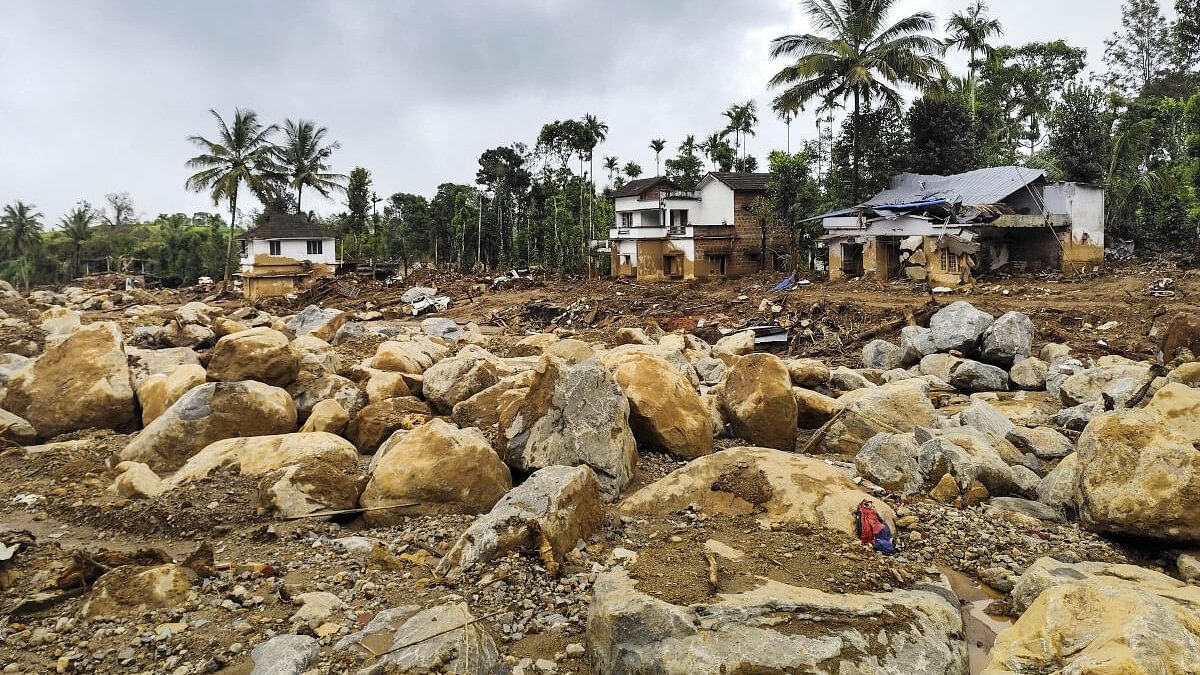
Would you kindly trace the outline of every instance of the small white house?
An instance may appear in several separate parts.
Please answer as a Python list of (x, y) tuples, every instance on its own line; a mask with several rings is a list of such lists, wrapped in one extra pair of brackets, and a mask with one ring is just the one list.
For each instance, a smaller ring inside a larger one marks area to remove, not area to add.
[(267, 222), (249, 231), (244, 239), (240, 267), (244, 293), (248, 299), (286, 295), (300, 290), (314, 279), (332, 275), (340, 263), (337, 256), (337, 239), (320, 231), (319, 227), (300, 214), (272, 214)]

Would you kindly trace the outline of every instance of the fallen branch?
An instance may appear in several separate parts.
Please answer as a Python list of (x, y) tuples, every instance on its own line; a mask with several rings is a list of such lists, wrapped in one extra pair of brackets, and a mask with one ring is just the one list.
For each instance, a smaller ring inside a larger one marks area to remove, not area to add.
[(327, 516), (355, 514), (415, 506), (419, 506), (421, 503), (405, 503), (385, 506), (371, 507), (363, 507), (351, 509), (323, 511), (315, 512), (308, 514), (286, 517), (282, 519), (288, 521)]
[(406, 649), (439, 636), (458, 630), (462, 629), (500, 614), (507, 610), (501, 609), (461, 624), (432, 634), (377, 654), (373, 654), (375, 658), (382, 657), (392, 653)]
[(712, 552), (704, 548), (703, 553), (707, 563), (708, 575), (708, 585), (710, 594), (715, 593), (719, 585), (718, 570), (717, 562)]
[(816, 430), (802, 449), (800, 454), (809, 454), (812, 449), (816, 447), (825, 436), (833, 425), (845, 415), (847, 408), (842, 408), (832, 415), (828, 421)]

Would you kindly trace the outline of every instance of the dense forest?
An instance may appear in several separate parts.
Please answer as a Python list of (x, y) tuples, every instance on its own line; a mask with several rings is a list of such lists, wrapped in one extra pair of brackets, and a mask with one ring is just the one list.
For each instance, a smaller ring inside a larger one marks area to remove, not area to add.
[[(807, 0), (804, 2), (814, 33), (778, 37), (768, 47), (780, 70), (766, 85), (773, 96), (769, 110), (759, 110), (753, 100), (728, 106), (722, 126), (673, 140), (650, 138), (646, 147), (654, 154), (654, 167), (603, 153), (610, 128), (602, 120), (584, 115), (531, 128), (529, 140), (483, 150), (473, 181), (441, 184), (432, 196), (393, 191), (375, 183), (367, 167), (340, 174), (332, 169), (338, 145), (326, 128), (306, 119), (268, 125), (248, 108), (225, 117), (213, 111), (213, 129), (190, 138), (198, 154), (187, 160), (187, 189), (211, 196), (215, 213), (165, 214), (141, 220), (129, 193), (108, 194), (103, 206), (82, 202), (55, 219), (31, 204), (16, 200), (0, 212), (1, 277), (23, 285), (69, 280), (99, 264), (114, 270), (147, 269), (169, 286), (228, 274), (238, 250), (233, 241), (271, 212), (302, 212), (342, 240), (342, 257), (490, 268), (539, 265), (577, 274), (585, 268), (591, 241), (606, 238), (613, 205), (606, 195), (629, 179), (664, 174), (685, 188), (709, 171), (770, 171), (770, 192), (754, 206), (760, 216), (774, 227), (787, 228), (801, 247), (817, 234), (805, 219), (834, 207), (859, 202), (901, 171), (947, 174), (1010, 163), (1045, 169), (1053, 180), (1082, 181), (1106, 186), (1108, 235), (1135, 241), (1142, 248), (1179, 251), (1193, 264), (1200, 253), (1200, 0), (1175, 0), (1169, 20), (1157, 0), (1125, 0), (1122, 24), (1105, 43), (1102, 73), (1086, 71), (1086, 51), (1062, 41), (1012, 43), (983, 1), (941, 19), (927, 12), (897, 17), (894, 0)], [(802, 113), (816, 112), (816, 131), (760, 159), (749, 151), (763, 115), (792, 127)], [(304, 196), (314, 193), (339, 200), (345, 210), (328, 215), (304, 210)], [(967, 57), (965, 72), (952, 72), (945, 65), (952, 52)]]

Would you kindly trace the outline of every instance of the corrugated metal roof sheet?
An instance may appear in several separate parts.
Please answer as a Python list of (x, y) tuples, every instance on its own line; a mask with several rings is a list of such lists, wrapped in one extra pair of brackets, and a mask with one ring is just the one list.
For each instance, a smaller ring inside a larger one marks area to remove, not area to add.
[(891, 186), (864, 203), (869, 206), (880, 206), (940, 199), (967, 205), (995, 204), (1046, 175), (1045, 171), (1015, 166), (987, 168), (950, 176), (927, 175), (904, 173), (892, 178)]

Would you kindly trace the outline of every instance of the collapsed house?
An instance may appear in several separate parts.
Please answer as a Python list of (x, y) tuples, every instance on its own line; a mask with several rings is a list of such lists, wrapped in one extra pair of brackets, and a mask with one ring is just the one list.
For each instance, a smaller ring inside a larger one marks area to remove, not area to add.
[(783, 269), (787, 237), (767, 231), (762, 220), (752, 213), (751, 204), (755, 198), (766, 193), (769, 173), (710, 172), (691, 190), (682, 190), (668, 178), (658, 177), (630, 181), (614, 193), (615, 220), (605, 249), (611, 256), (612, 275), (642, 280), (732, 278), (766, 269)]
[(908, 278), (948, 287), (967, 282), (975, 276), (992, 271), (1028, 271), (1059, 270), (1069, 273), (1093, 271), (1104, 263), (1104, 190), (1097, 186), (1079, 183), (1053, 183), (1046, 180), (1045, 171), (1006, 165), (949, 176), (904, 173), (892, 178), (889, 187), (860, 205), (821, 216), (827, 248), (829, 279), (834, 280), (870, 275), (882, 279)]
[(319, 227), (300, 214), (271, 214), (266, 222), (248, 232), (244, 240), (238, 276), (242, 279), (244, 296), (250, 300), (268, 297), (278, 297), (301, 291), (318, 278), (335, 275), (338, 265), (336, 239), (320, 231)]

